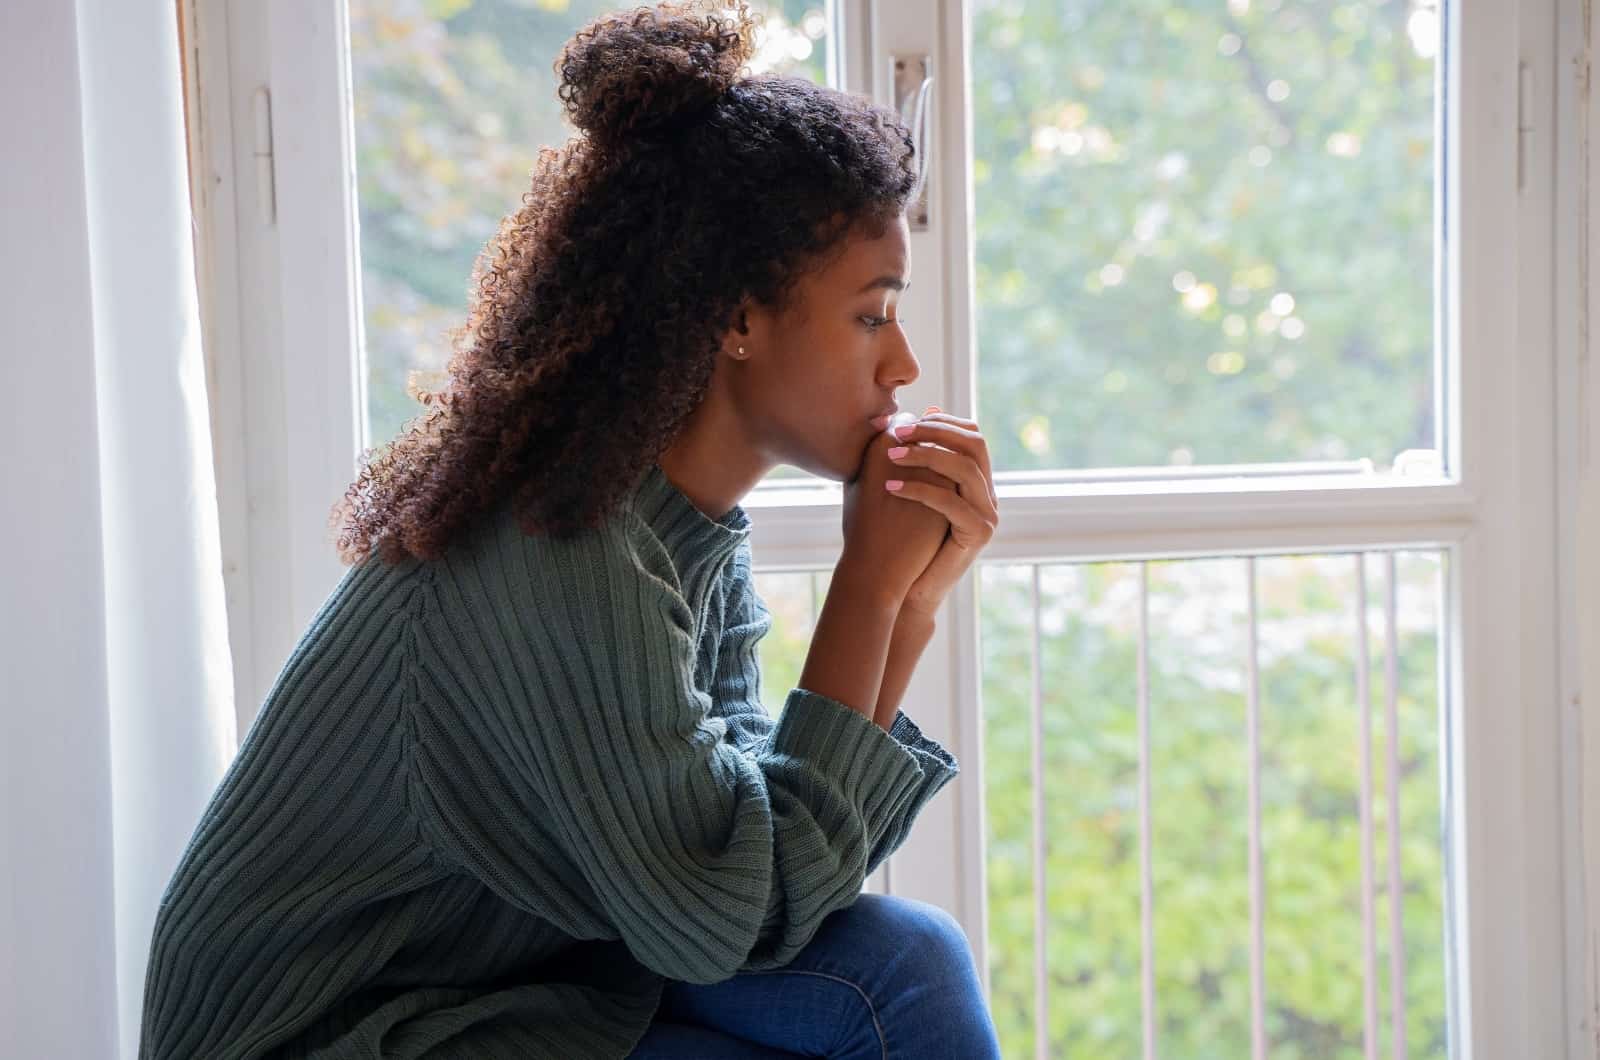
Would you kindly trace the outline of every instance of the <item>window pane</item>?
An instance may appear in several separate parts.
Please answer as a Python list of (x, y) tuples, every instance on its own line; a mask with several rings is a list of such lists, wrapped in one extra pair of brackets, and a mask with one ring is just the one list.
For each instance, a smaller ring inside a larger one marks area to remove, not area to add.
[[(1357, 558), (1351, 555), (1264, 557), (1256, 560), (1264, 998), (1262, 1023), (1271, 1055), (1322, 1057), (1363, 1055), (1364, 985), (1372, 975), (1378, 1048), (1390, 1052), (1392, 938), (1401, 937), (1408, 1055), (1447, 1057), (1443, 813), (1441, 798), (1440, 607), (1444, 557), (1435, 551), (1394, 554), (1398, 814), (1388, 801), (1387, 553), (1365, 557), (1370, 671), (1372, 962), (1364, 945), (1361, 720), (1357, 690)], [(992, 1005), (1005, 1056), (1035, 1056), (1039, 1014), (1034, 967), (1042, 946), (1046, 1005), (1043, 1056), (1140, 1056), (1143, 1046), (1139, 680), (1141, 564), (1051, 564), (1038, 567), (1039, 731), (1034, 739), (1034, 567), (985, 565), (980, 581), (989, 941)], [(1153, 1017), (1159, 1056), (1248, 1056), (1251, 1049), (1248, 712), (1250, 615), (1247, 560), (1232, 558), (1151, 563), (1148, 569), (1148, 748)], [(1400, 922), (1392, 922), (1389, 873), (1390, 825), (1398, 820)], [(1034, 881), (1042, 856), (1043, 902)]]
[[(369, 426), (367, 445), (383, 444), (422, 408), (407, 389), (412, 381), (425, 390), (440, 386), (450, 350), (446, 331), (465, 322), (472, 263), (503, 215), (517, 208), (541, 145), (561, 145), (571, 134), (555, 95), (553, 67), (562, 46), (579, 27), (619, 6), (607, 0), (351, 0), (349, 8), (359, 206), (361, 269)], [(768, 19), (750, 70), (823, 78), (831, 40), (824, 0), (750, 5)]]
[(1435, 449), (1434, 327), (1436, 91), (1440, 30), (1436, 0), (1133, 0), (974, 0), (972, 30), (979, 403), (998, 470), (1364, 460), (1383, 470), (1405, 449)]
[(771, 628), (758, 644), (758, 657), (761, 670), (761, 696), (768, 713), (775, 718), (780, 716), (790, 689), (798, 685), (815, 627), (831, 578), (831, 570), (786, 572), (761, 571), (755, 574), (757, 591), (773, 619)]

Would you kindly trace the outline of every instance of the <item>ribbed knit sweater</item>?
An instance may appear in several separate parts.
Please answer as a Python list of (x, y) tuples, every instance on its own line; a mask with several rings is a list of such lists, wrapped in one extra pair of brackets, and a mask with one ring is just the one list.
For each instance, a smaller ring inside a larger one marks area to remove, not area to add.
[(712, 520), (653, 465), (621, 510), (600, 528), (566, 540), (523, 533), (505, 507), (482, 517), (438, 561), (365, 562), (347, 571), (289, 656), (197, 826), (160, 901), (147, 969), (140, 1057), (625, 1058), (648, 1028), (665, 978), (706, 984), (791, 962), (828, 914), (855, 901), (867, 876), (900, 845), (923, 805), (959, 772), (956, 760), (900, 711), (887, 732), (862, 713), (805, 688), (789, 688), (776, 721), (761, 705), (756, 647), (772, 620), (751, 582), (748, 515), (738, 506)]

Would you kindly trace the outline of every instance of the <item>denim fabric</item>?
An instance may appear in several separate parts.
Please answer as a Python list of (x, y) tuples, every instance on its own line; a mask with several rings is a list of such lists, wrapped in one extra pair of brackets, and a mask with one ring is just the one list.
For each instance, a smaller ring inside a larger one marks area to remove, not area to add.
[(794, 1057), (827, 1057), (848, 1060), (985, 1060), (1001, 1057), (996, 1034), (965, 933), (952, 915), (929, 903), (898, 896), (862, 893), (852, 905), (828, 914), (810, 943), (783, 969), (741, 972), (722, 982), (705, 985), (668, 980), (655, 1019), (629, 1060), (787, 1060)]

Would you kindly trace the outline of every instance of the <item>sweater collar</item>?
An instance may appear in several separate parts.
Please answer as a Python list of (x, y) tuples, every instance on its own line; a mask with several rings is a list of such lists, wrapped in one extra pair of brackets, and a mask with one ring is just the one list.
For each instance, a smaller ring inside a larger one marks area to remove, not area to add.
[(634, 503), (638, 512), (652, 528), (667, 550), (685, 583), (698, 582), (703, 575), (720, 571), (751, 533), (751, 521), (741, 505), (736, 504), (720, 518), (714, 519), (703, 512), (669, 479), (657, 463), (652, 462), (636, 489)]

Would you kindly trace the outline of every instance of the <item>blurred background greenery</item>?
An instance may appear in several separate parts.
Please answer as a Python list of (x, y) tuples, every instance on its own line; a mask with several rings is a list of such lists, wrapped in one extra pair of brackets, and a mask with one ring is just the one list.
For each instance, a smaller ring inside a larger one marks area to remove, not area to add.
[[(1434, 297), (1438, 9), (1429, 0), (972, 0), (971, 19), (979, 414), (998, 471), (1334, 461), (1386, 469), (1403, 450), (1436, 449)], [(1106, 563), (1038, 567), (1043, 778), (1033, 775), (1034, 567), (991, 563), (979, 572), (991, 999), (1007, 1057), (1035, 1054), (1034, 947), (1043, 944), (1049, 992), (1045, 1056), (1132, 1057), (1142, 1054), (1136, 692), (1140, 564)], [(408, 388), (438, 386), (448, 350), (445, 331), (463, 322), (474, 256), (524, 192), (537, 149), (570, 136), (553, 93), (553, 62), (574, 29), (619, 5), (599, 0), (350, 0), (369, 445), (391, 439), (419, 409)], [(1258, 560), (1267, 1027), (1272, 1057), (1360, 1057), (1364, 1033), (1354, 557), (1267, 557)], [(1154, 967), (1160, 1054), (1191, 1059), (1249, 1055), (1244, 559), (1153, 563), (1149, 575)], [(1412, 1056), (1447, 1056), (1437, 665), (1442, 555), (1408, 551), (1397, 558), (1399, 821), (1407, 1044)], [(775, 626), (762, 644), (763, 696), (775, 712), (799, 676), (828, 571), (758, 574)], [(771, 0), (754, 69), (825, 80), (832, 37), (823, 0)], [(1390, 1042), (1384, 715), (1374, 710), (1379, 1043)], [(1382, 565), (1368, 557), (1374, 705), (1383, 705)], [(1045, 921), (1037, 923), (1033, 839), (1036, 792), (1044, 808)]]
[[(985, 564), (979, 579), (990, 999), (1006, 1057), (1034, 1056), (1036, 948), (1045, 947), (1048, 1057), (1134, 1058), (1142, 1055), (1137, 685), (1141, 564), (1039, 564), (1017, 564)], [(1361, 718), (1356, 676), (1359, 635), (1355, 555), (1301, 555), (1256, 559), (1265, 945), (1265, 1021), (1272, 1058), (1362, 1057), (1364, 982), (1360, 797)], [(1246, 559), (1153, 562), (1149, 568), (1149, 714), (1154, 972), (1159, 1056), (1234, 1059), (1250, 1055), (1247, 702), (1249, 602)], [(1396, 552), (1394, 586), (1400, 895), (1407, 1052), (1414, 1057), (1448, 1057), (1439, 745), (1442, 553)], [(1386, 555), (1364, 558), (1371, 724), (1375, 973), (1378, 1048), (1390, 1047), (1391, 905), (1388, 892), (1390, 807), (1387, 796)], [(829, 572), (762, 573), (757, 584), (775, 622), (761, 650), (763, 699), (775, 714), (800, 674)], [(1042, 779), (1033, 773), (1033, 628), (1038, 625)], [(1043, 805), (1045, 918), (1038, 921), (1033, 842), (1036, 802)]]

